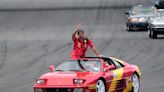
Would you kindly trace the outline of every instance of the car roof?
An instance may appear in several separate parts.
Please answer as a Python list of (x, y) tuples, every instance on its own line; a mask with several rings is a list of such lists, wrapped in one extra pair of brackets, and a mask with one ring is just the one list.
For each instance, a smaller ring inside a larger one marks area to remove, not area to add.
[(137, 4), (139, 5), (135, 5), (132, 7), (153, 7), (155, 6), (149, 5)]
[(152, 9), (150, 8), (155, 9), (157, 9), (153, 6), (147, 5), (137, 5), (132, 8), (135, 9), (133, 8), (138, 9)]
[(154, 6), (144, 5), (138, 5), (134, 6), (131, 10), (131, 14), (134, 15), (148, 14), (154, 14), (156, 12), (156, 8)]

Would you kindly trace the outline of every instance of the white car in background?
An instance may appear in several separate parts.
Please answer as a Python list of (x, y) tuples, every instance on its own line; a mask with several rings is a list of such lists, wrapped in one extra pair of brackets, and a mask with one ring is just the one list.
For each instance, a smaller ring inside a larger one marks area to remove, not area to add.
[(155, 16), (149, 20), (149, 23), (148, 34), (150, 38), (157, 38), (158, 33), (159, 34), (163, 34), (164, 36), (164, 9), (159, 9), (161, 10), (157, 10), (156, 16)]

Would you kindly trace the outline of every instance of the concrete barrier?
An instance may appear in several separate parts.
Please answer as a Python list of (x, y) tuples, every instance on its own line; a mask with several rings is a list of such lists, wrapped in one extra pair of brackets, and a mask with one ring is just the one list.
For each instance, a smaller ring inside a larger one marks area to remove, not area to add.
[(65, 8), (63, 9), (70, 8), (95, 8), (100, 7), (104, 8), (109, 7), (119, 7), (123, 6), (125, 6), (123, 7), (128, 6), (126, 7), (138, 4), (147, 4), (147, 3), (149, 4), (155, 2), (152, 0), (144, 0), (141, 2), (138, 0), (0, 0), (0, 8), (1, 10), (6, 9), (47, 9), (45, 8), (50, 9), (58, 9)]

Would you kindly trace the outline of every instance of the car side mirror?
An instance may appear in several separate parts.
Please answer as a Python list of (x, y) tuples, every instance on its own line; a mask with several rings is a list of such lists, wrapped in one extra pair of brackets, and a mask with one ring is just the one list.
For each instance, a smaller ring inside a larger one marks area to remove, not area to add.
[(126, 15), (130, 14), (129, 11), (126, 11), (125, 14), (128, 14)]
[(113, 65), (109, 65), (108, 67), (104, 69), (105, 72), (109, 70), (111, 70), (115, 69), (115, 66)]
[(49, 68), (51, 72), (54, 72), (55, 70), (55, 66), (54, 65), (50, 65)]

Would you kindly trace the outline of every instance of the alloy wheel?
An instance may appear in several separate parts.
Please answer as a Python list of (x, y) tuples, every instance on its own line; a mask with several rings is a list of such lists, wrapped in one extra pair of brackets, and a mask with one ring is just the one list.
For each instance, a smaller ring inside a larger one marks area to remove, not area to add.
[(96, 92), (105, 92), (105, 85), (103, 81), (102, 80), (98, 80), (96, 84)]
[(131, 92), (139, 92), (140, 84), (138, 76), (135, 74), (134, 74), (132, 78), (132, 88), (133, 86), (132, 90), (134, 90)]

